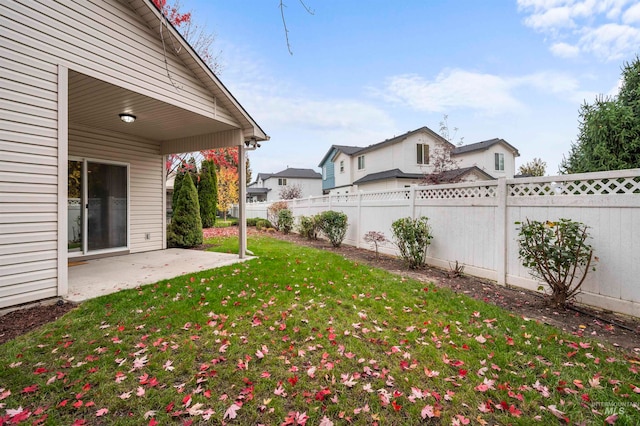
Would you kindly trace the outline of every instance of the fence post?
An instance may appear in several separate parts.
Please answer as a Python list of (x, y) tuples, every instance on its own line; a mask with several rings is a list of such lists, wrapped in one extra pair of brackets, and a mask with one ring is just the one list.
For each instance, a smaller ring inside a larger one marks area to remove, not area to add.
[(409, 194), (410, 198), (409, 200), (410, 206), (411, 217), (414, 221), (416, 219), (415, 210), (416, 189), (418, 187), (411, 185)]
[(357, 213), (356, 218), (357, 216), (356, 227), (356, 246), (357, 248), (361, 248), (361, 237), (360, 239), (361, 229), (360, 225), (362, 222), (361, 210), (362, 198), (362, 191), (358, 190), (357, 203)]
[(496, 280), (498, 285), (506, 285), (507, 261), (507, 225), (506, 221), (507, 197), (506, 177), (499, 177), (498, 182), (496, 196), (495, 229), (496, 247)]

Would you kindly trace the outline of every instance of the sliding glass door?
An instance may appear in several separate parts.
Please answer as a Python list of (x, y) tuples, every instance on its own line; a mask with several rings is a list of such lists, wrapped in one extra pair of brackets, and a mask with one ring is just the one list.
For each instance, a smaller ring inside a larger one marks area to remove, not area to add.
[(121, 249), (128, 247), (128, 166), (91, 160), (69, 160), (69, 196), (68, 200), (69, 216), (69, 252), (79, 252), (79, 254), (91, 254), (91, 252)]

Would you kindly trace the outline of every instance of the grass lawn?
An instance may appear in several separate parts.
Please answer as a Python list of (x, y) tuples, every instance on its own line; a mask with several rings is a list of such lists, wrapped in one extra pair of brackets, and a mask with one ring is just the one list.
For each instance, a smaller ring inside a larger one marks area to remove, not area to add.
[[(24, 420), (24, 424), (124, 424), (139, 425), (203, 423), (249, 425), (310, 425), (515, 424), (602, 424), (606, 421), (632, 426), (640, 423), (640, 364), (612, 347), (563, 333), (551, 327), (512, 315), (500, 309), (446, 290), (352, 263), (333, 253), (302, 247), (267, 237), (251, 237), (249, 247), (259, 258), (237, 265), (186, 276), (88, 301), (56, 322), (0, 346), (0, 425)], [(219, 241), (221, 251), (237, 251), (237, 238)]]

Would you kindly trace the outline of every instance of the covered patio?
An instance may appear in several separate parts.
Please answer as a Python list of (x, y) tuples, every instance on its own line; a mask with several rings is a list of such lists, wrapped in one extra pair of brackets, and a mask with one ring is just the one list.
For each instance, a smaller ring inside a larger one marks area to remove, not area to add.
[(237, 254), (216, 253), (198, 250), (180, 249), (168, 249), (88, 260), (69, 261), (68, 276), (68, 295), (64, 298), (73, 302), (78, 302), (116, 292), (125, 289), (130, 289), (187, 274), (221, 267), (248, 260), (239, 258)]

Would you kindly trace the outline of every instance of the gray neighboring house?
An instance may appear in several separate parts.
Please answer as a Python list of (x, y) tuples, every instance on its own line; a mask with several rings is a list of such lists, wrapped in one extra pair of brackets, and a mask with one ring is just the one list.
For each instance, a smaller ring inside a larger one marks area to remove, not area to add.
[(247, 201), (251, 202), (272, 201), (280, 200), (280, 193), (282, 189), (288, 186), (298, 186), (301, 190), (301, 198), (305, 198), (311, 196), (322, 196), (322, 175), (312, 169), (292, 168), (288, 168), (277, 173), (259, 173), (255, 181), (247, 186)]
[(68, 262), (102, 256), (110, 256), (166, 249), (165, 159), (168, 154), (236, 146), (244, 156), (244, 145), (269, 140), (266, 134), (150, 0), (66, 0), (62, 1), (2, 0), (0, 4), (0, 96), (2, 103), (0, 110), (0, 308), (68, 294)]

